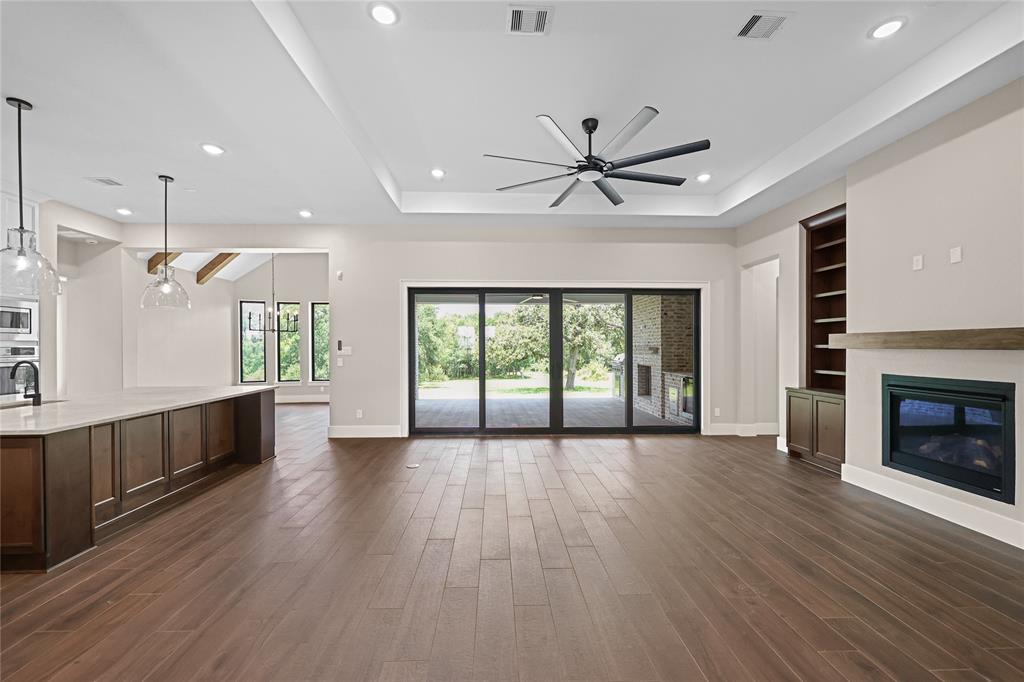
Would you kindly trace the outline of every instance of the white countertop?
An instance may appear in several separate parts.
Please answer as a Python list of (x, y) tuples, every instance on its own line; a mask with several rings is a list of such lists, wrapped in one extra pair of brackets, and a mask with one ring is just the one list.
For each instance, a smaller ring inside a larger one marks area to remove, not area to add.
[(275, 389), (273, 385), (262, 384), (247, 386), (195, 387), (161, 387), (131, 388), (116, 392), (88, 396), (50, 403), (45, 403), (38, 407), (28, 406), (0, 409), (0, 436), (38, 436), (103, 423), (176, 409)]

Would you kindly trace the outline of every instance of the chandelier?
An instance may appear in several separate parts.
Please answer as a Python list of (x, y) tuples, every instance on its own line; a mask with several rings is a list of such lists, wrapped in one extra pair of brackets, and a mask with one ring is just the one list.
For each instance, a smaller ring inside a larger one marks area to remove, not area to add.
[(248, 313), (248, 330), (253, 332), (266, 333), (297, 333), (299, 329), (299, 314), (281, 314), (276, 309), (276, 285), (275, 254), (272, 254), (272, 295), (270, 304), (267, 308), (265, 317), (262, 313), (254, 315), (252, 312)]

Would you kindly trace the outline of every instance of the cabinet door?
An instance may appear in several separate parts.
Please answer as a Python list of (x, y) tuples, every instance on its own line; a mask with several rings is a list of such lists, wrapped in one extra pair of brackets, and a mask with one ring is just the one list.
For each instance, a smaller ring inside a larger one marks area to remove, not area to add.
[(814, 396), (814, 442), (813, 459), (820, 464), (838, 472), (845, 461), (845, 404), (844, 400)]
[(795, 392), (787, 392), (787, 426), (786, 430), (787, 448), (789, 452), (804, 456), (812, 454), (812, 424), (813, 402), (810, 394)]
[(201, 473), (204, 462), (203, 405), (171, 411), (170, 419), (170, 467), (172, 480), (177, 480), (186, 477), (190, 479)]
[(43, 527), (43, 446), (41, 437), (24, 438), (3, 438), (0, 442), (0, 545), (4, 554), (41, 554), (44, 548)]
[(94, 528), (121, 514), (121, 478), (119, 424), (115, 422), (91, 427), (90, 439), (92, 490), (93, 522)]
[(229, 399), (207, 404), (207, 437), (208, 461), (211, 463), (235, 453), (235, 401)]
[(123, 504), (124, 511), (129, 511), (157, 498), (166, 493), (170, 479), (167, 446), (166, 415), (162, 413), (122, 421), (122, 449), (121, 447)]

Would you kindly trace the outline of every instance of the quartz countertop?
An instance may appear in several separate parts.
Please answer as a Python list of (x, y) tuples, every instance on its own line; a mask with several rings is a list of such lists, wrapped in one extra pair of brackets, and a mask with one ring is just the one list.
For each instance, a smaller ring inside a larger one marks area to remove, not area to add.
[(275, 389), (272, 385), (261, 384), (248, 386), (193, 387), (161, 387), (129, 388), (114, 392), (81, 397), (47, 403), (37, 407), (31, 406), (12, 407), (0, 410), (0, 436), (37, 436), (186, 407), (252, 394)]

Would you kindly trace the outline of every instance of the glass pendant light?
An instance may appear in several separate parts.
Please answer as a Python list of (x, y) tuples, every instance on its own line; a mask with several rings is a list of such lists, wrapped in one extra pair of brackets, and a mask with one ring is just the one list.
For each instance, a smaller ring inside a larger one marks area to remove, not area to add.
[(164, 184), (164, 262), (158, 269), (155, 279), (144, 289), (140, 302), (140, 307), (144, 309), (191, 309), (191, 304), (189, 295), (183, 286), (175, 280), (174, 268), (168, 265), (168, 248), (167, 244), (168, 224), (167, 215), (168, 193), (168, 185), (175, 180), (167, 175), (157, 176)]
[(5, 296), (37, 298), (41, 292), (53, 295), (60, 295), (62, 289), (58, 274), (48, 259), (38, 251), (36, 232), (24, 228), (24, 208), (22, 174), (22, 111), (30, 111), (33, 107), (28, 101), (11, 97), (6, 99), (7, 103), (18, 110), (17, 118), (19, 211), (19, 227), (7, 229), (7, 246), (0, 251), (0, 291)]

